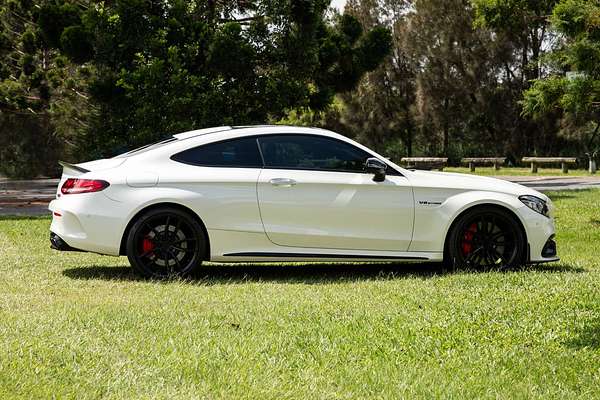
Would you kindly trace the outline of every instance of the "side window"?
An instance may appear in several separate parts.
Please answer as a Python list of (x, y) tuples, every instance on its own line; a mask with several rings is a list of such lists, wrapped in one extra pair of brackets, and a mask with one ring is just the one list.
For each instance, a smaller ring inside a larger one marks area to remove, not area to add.
[(344, 142), (325, 137), (313, 135), (275, 135), (259, 137), (259, 141), (266, 167), (298, 169), (309, 169), (329, 171), (354, 172), (364, 172), (365, 160), (371, 156), (362, 150)]
[(221, 167), (262, 168), (263, 164), (258, 148), (256, 138), (242, 138), (207, 144), (180, 152), (172, 156), (171, 159), (183, 163), (201, 166)]

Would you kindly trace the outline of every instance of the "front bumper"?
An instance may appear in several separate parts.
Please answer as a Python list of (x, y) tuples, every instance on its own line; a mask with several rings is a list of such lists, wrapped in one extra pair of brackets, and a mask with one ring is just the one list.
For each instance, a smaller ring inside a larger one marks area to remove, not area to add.
[(557, 258), (557, 248), (556, 243), (554, 239), (554, 235), (552, 235), (547, 241), (542, 250), (541, 256), (545, 258)]
[(542, 250), (541, 254), (541, 258), (532, 259), (531, 255), (530, 253), (529, 260), (529, 264), (535, 264), (560, 261), (560, 259), (557, 255), (557, 247), (556, 243), (554, 239), (554, 235), (551, 235), (549, 239), (546, 242)]
[(529, 248), (529, 252), (528, 263), (540, 263), (558, 261), (557, 248), (555, 240), (555, 227), (553, 219), (539, 214), (525, 206), (517, 210), (525, 228), (527, 236)]

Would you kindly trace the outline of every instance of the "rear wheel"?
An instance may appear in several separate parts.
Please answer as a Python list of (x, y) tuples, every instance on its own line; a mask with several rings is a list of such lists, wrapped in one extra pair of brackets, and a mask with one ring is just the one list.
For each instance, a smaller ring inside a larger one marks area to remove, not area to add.
[(153, 209), (141, 215), (130, 229), (126, 244), (126, 252), (130, 263), (136, 271), (147, 277), (163, 278), (177, 276), (185, 276), (191, 273), (201, 263), (206, 250), (206, 239), (202, 227), (192, 216), (185, 212), (174, 208), (165, 207)]
[(494, 268), (508, 268), (520, 265), (524, 262), (526, 251), (526, 238), (518, 222), (508, 212), (492, 207), (478, 207), (462, 215), (453, 226), (447, 245), (447, 264), (457, 267), (467, 267), (479, 269)]

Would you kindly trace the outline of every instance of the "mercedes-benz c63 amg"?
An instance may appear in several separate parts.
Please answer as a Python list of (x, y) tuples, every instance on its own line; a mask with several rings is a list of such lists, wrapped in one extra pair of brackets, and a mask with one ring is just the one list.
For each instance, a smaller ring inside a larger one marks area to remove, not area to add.
[(190, 274), (205, 260), (223, 262), (302, 261), (443, 261), (454, 266), (483, 267), (504, 267), (557, 260), (551, 201), (547, 196), (524, 186), (496, 179), (461, 174), (407, 170), (353, 140), (327, 130), (284, 126), (256, 126), (252, 127), (220, 127), (177, 134), (163, 141), (115, 157), (75, 165), (63, 163), (63, 173), (56, 196), (49, 207), (53, 214), (50, 234), (52, 247), (59, 250), (78, 250), (118, 256), (126, 255), (134, 269), (146, 276), (159, 277)]

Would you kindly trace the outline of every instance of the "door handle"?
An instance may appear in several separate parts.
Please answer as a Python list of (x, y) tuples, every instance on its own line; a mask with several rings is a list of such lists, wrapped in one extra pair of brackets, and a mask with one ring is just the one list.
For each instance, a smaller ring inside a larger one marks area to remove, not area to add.
[(274, 178), (270, 180), (270, 182), (273, 186), (284, 187), (290, 187), (296, 185), (297, 182), (293, 179), (285, 178)]

